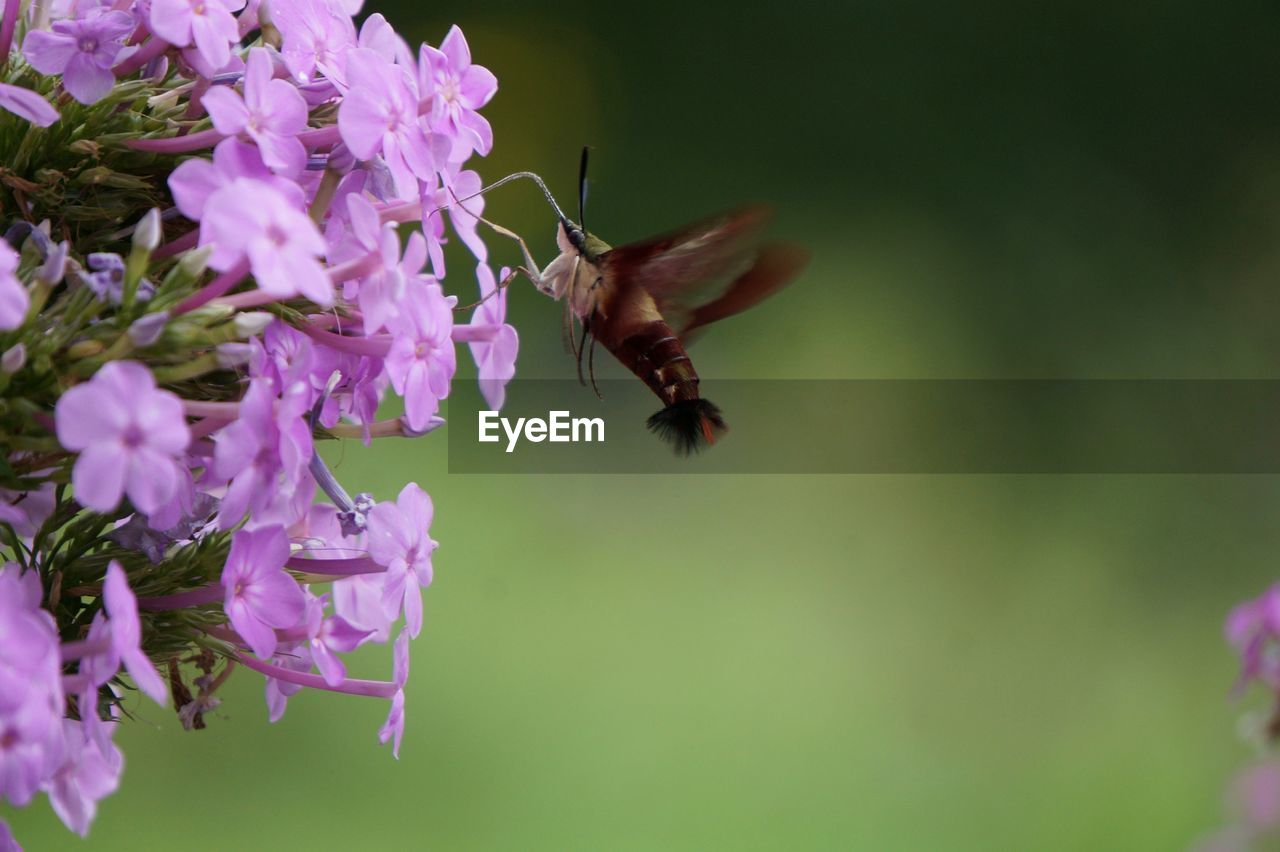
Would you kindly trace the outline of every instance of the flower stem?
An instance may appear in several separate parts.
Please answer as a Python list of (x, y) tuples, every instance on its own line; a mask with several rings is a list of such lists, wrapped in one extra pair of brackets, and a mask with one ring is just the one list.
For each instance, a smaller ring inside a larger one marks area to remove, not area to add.
[(225, 137), (213, 127), (205, 130), (183, 136), (156, 138), (134, 139), (125, 140), (125, 145), (139, 151), (169, 154), (184, 153), (214, 146)]
[(363, 574), (385, 573), (386, 567), (379, 564), (370, 557), (362, 557), (323, 559), (296, 556), (291, 556), (286, 564), (289, 568), (311, 574), (349, 576)]
[(239, 284), (249, 273), (249, 264), (247, 260), (242, 260), (229, 270), (218, 276), (194, 294), (179, 304), (173, 311), (173, 315), (179, 315), (196, 309), (225, 294)]
[(206, 586), (171, 595), (139, 598), (137, 602), (140, 609), (151, 611), (158, 611), (182, 609), (189, 607), (204, 605), (217, 602), (223, 599), (224, 591), (221, 584), (215, 583)]
[(386, 357), (391, 347), (392, 339), (384, 335), (373, 337), (355, 337), (337, 334), (315, 327), (308, 323), (300, 326), (300, 330), (317, 341), (338, 350), (361, 356)]
[(18, 19), (20, 15), (20, 0), (5, 0), (3, 10), (3, 18), (0, 22), (0, 65), (7, 63)]
[[(150, 40), (129, 57), (114, 67), (113, 71), (116, 77), (121, 78), (129, 75), (144, 67), (152, 60), (164, 53), (171, 45), (153, 34)], [(143, 147), (138, 150), (148, 150)]]
[(197, 228), (160, 246), (152, 255), (154, 259), (164, 259), (191, 249), (197, 245), (199, 238), (199, 232)]
[(348, 679), (338, 686), (330, 686), (320, 675), (296, 671), (261, 661), (247, 654), (241, 654), (238, 659), (241, 664), (260, 673), (278, 680), (298, 685), (321, 690), (388, 699), (392, 698), (400, 688), (393, 682)]
[(454, 342), (489, 342), (495, 339), (502, 327), (494, 325), (454, 325), (451, 331), (451, 337)]
[(60, 649), (60, 657), (63, 662), (80, 659), (86, 656), (92, 656), (106, 653), (111, 650), (112, 645), (109, 637), (89, 640), (81, 640), (63, 643)]

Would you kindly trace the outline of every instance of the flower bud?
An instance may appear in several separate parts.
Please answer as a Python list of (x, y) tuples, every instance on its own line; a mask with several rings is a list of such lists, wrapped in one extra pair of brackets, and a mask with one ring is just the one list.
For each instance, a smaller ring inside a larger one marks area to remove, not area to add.
[(132, 343), (139, 348), (144, 348), (152, 345), (158, 341), (170, 318), (168, 311), (161, 311), (145, 315), (132, 323), (128, 330), (128, 335)]
[(135, 228), (133, 236), (133, 246), (137, 249), (148, 252), (154, 251), (160, 244), (162, 237), (162, 222), (159, 208), (151, 208), (142, 217)]
[(6, 374), (12, 374), (17, 372), (25, 364), (26, 358), (26, 354), (25, 347), (21, 342), (7, 349), (0, 357), (0, 371)]
[(232, 342), (218, 345), (215, 350), (219, 366), (225, 369), (232, 369), (249, 364), (253, 354), (253, 347), (246, 343)]
[(199, 277), (207, 268), (209, 259), (213, 251), (213, 245), (205, 245), (185, 252), (178, 265), (183, 275), (188, 276), (192, 279)]
[(64, 278), (69, 254), (69, 244), (66, 240), (56, 244), (50, 244), (46, 258), (37, 275), (40, 280), (48, 284), (57, 284)]
[(242, 338), (248, 338), (260, 335), (275, 319), (274, 315), (268, 312), (261, 311), (239, 312), (234, 319), (234, 323), (237, 335)]

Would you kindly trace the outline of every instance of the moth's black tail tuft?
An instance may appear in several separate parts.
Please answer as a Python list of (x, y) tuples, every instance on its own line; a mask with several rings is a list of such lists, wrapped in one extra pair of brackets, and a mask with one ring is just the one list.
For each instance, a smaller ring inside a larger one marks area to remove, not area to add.
[(647, 421), (648, 428), (664, 440), (670, 443), (677, 454), (685, 456), (698, 452), (715, 441), (717, 437), (727, 431), (727, 427), (717, 406), (704, 398), (679, 401), (652, 415)]

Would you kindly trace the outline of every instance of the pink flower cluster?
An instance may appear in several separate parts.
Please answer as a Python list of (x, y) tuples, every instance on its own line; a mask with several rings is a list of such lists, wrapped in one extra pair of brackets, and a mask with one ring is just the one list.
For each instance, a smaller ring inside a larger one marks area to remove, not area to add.
[[(53, 618), (40, 606), (45, 594), (35, 571), (24, 572), (15, 562), (0, 567), (0, 797), (21, 808), (38, 792), (46, 792), (55, 811), (69, 828), (84, 836), (94, 816), (97, 801), (116, 789), (123, 766), (122, 755), (112, 742), (115, 725), (99, 716), (99, 690), (113, 690), (111, 683), (123, 667), (142, 691), (163, 705), (168, 692), (156, 669), (140, 647), (141, 633), (137, 603), (119, 564), (114, 562), (108, 568), (102, 596), (103, 608), (94, 618), (85, 639), (61, 643)], [(64, 663), (79, 662), (76, 674), (63, 674)], [(77, 718), (63, 718), (66, 707), (73, 707)]]
[[(439, 46), (411, 47), (376, 13), (356, 27), (350, 0), (80, 0), (32, 4), (20, 44), (10, 45), (15, 27), (0, 28), (0, 64), (22, 60), (85, 106), (110, 98), (119, 80), (161, 80), (188, 103), (186, 125), (127, 141), (134, 150), (170, 157), (172, 208), (139, 222), (133, 241), (141, 255), (213, 269), (181, 301), (150, 309), (157, 285), (130, 275), (134, 258), (94, 254), (82, 268), (38, 231), (46, 266), (19, 276), (19, 244), (0, 241), (0, 332), (21, 333), (52, 288), (80, 282), (105, 304), (142, 312), (128, 329), (132, 348), (146, 349), (186, 316), (233, 315), (243, 337), (217, 345), (217, 364), (240, 373), (237, 396), (203, 400), (158, 380), (154, 364), (126, 350), (66, 389), (43, 421), (67, 456), (71, 497), (83, 511), (112, 518), (111, 540), (140, 559), (110, 564), (97, 587), (77, 591), (103, 604), (72, 640), (52, 615), (57, 592), (44, 582), (35, 536), (55, 513), (54, 484), (0, 493), (0, 522), (21, 539), (25, 557), (0, 569), (0, 799), (22, 807), (43, 790), (68, 827), (85, 834), (99, 799), (116, 789), (124, 761), (110, 738), (125, 673), (144, 694), (164, 704), (170, 691), (151, 660), (178, 665), (144, 643), (149, 614), (199, 610), (204, 637), (224, 649), (228, 662), (264, 674), (269, 717), (279, 720), (290, 697), (307, 688), (385, 699), (389, 712), (378, 737), (398, 755), (403, 729), (409, 640), (422, 630), (422, 593), (432, 580), (432, 499), (412, 482), (392, 501), (349, 495), (315, 451), (316, 437), (416, 437), (435, 430), (457, 366), (456, 344), (470, 347), (485, 397), (497, 406), (514, 372), (518, 341), (477, 229), (480, 178), (464, 164), (493, 147), (491, 126), (479, 112), (498, 88), (494, 74), (472, 62), (467, 41), (455, 26)], [(136, 600), (130, 585), (155, 587), (173, 553), (218, 541), (230, 542), (218, 577)], [(459, 298), (444, 291), (445, 207), (452, 230), (474, 258), (479, 303), (466, 324), (454, 324)], [(366, 643), (392, 644), (392, 677), (384, 682), (350, 678), (343, 656)], [(42, 128), (60, 120), (50, 101), (19, 86), (0, 86), (0, 107)], [(192, 726), (216, 702), (210, 677), (196, 697), (173, 692), (179, 717)], [(377, 413), (389, 389), (403, 400), (404, 416), (379, 421)], [(20, 345), (5, 351), (0, 375), (23, 368)], [(5, 25), (19, 16), (19, 2), (5, 0)], [(402, 240), (401, 225), (421, 223)]]

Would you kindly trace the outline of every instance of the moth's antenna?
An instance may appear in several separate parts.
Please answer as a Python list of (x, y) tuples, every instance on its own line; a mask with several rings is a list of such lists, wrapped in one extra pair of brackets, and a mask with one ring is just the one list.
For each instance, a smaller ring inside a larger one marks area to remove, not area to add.
[[(528, 179), (537, 184), (542, 191), (546, 199), (561, 221), (569, 221), (542, 179), (535, 173), (523, 171), (510, 174), (479, 190), (463, 198), (455, 198), (454, 203), (458, 204), (487, 193), (517, 179)], [(440, 206), (430, 211), (427, 218), (454, 205), (450, 204)]]
[(585, 216), (585, 205), (587, 194), (587, 177), (588, 159), (590, 148), (589, 146), (584, 146), (582, 152), (580, 164), (579, 183), (579, 220), (578, 225), (584, 230), (586, 230)]

